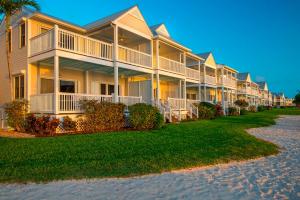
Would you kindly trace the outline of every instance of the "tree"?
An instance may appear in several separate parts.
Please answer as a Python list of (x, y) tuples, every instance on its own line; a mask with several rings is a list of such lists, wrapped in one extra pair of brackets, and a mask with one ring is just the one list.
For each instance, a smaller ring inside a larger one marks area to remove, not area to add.
[[(6, 49), (6, 53), (8, 72), (9, 76), (10, 94), (13, 94), (12, 93), (13, 89), (12, 83), (11, 64), (11, 53), (9, 47), (9, 39), (10, 25), (11, 17), (17, 13), (21, 11), (21, 9), (27, 6), (29, 6), (35, 8), (36, 10), (40, 10), (40, 6), (38, 4), (35, 0), (0, 0), (0, 15), (4, 15), (5, 25), (5, 33)], [(11, 95), (11, 100), (12, 98), (13, 100), (13, 96)]]
[(295, 95), (293, 103), (294, 103), (298, 106), (296, 107), (300, 107), (300, 91), (297, 92), (299, 93)]

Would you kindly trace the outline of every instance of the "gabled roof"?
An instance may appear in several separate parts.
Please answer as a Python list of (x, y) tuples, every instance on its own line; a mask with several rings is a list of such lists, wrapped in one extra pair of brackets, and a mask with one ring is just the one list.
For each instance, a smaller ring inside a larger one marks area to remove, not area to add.
[(232, 71), (237, 73), (239, 72), (235, 69), (224, 64), (217, 64), (217, 68), (224, 68)]
[(199, 56), (205, 60), (208, 58), (211, 53), (212, 52), (207, 52), (203, 53), (198, 53), (197, 55)]
[(165, 37), (171, 38), (169, 33), (165, 25), (166, 24), (161, 23), (160, 24), (154, 25), (150, 27), (151, 30), (154, 36), (160, 35), (167, 36)]
[(135, 6), (137, 5), (131, 7), (120, 11), (112, 14), (108, 16), (104, 17), (93, 22), (87, 24), (83, 26), (83, 27), (87, 29), (91, 29), (108, 23), (114, 21), (120, 17), (125, 14), (132, 9), (138, 6)]
[(238, 73), (237, 76), (238, 80), (244, 81), (248, 80), (247, 79), (250, 75), (250, 73), (248, 72), (244, 72), (246, 73)]
[(259, 81), (261, 82), (255, 82), (260, 86), (258, 87), (262, 90), (268, 90), (267, 85), (268, 84), (264, 81)]

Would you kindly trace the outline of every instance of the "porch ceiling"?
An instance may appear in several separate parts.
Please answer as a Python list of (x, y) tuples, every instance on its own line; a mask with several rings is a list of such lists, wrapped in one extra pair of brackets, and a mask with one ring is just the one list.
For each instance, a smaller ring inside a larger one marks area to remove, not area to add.
[[(101, 65), (82, 61), (70, 59), (68, 58), (60, 57), (59, 60), (59, 64), (61, 68), (76, 70), (83, 71), (92, 71), (102, 73), (102, 74), (113, 75), (114, 71), (114, 68), (110, 66)], [(119, 67), (119, 76), (132, 76), (141, 75), (145, 74), (145, 73), (137, 71), (131, 70), (126, 69)], [(35, 64), (39, 64), (47, 66), (53, 66), (54, 64), (54, 59), (53, 57), (38, 62), (38, 63)]]

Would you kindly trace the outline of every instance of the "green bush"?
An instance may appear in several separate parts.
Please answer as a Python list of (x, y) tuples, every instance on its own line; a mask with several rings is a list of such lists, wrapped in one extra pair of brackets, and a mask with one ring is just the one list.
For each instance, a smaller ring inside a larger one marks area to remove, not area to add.
[(138, 130), (151, 129), (161, 128), (163, 124), (163, 116), (162, 116), (157, 108), (146, 104), (141, 103), (130, 106), (129, 107), (129, 120), (131, 127)]
[(215, 113), (216, 111), (216, 106), (214, 104), (207, 102), (200, 102), (200, 105), (203, 106), (204, 106), (214, 111)]
[(266, 110), (266, 106), (259, 105), (257, 108), (257, 111), (260, 112), (265, 111)]
[(245, 100), (243, 99), (239, 99), (241, 100), (236, 100), (234, 104), (242, 109), (243, 109), (249, 106), (249, 103)]
[(26, 128), (26, 123), (25, 119), (28, 113), (28, 109), (29, 105), (27, 100), (16, 100), (9, 103), (6, 103), (4, 107), (6, 115), (7, 115), (7, 122), (8, 126), (9, 126), (20, 132), (24, 132)]
[(245, 109), (241, 109), (240, 111), (240, 115), (245, 115), (249, 112)]
[(123, 104), (118, 104), (107, 102), (101, 102), (94, 100), (82, 100), (84, 101), (80, 101), (81, 108), (83, 109), (84, 113), (81, 119), (78, 120), (81, 131), (87, 133), (92, 133), (102, 131), (114, 131), (119, 130), (125, 127), (125, 123), (124, 112), (125, 105)]
[(205, 106), (204, 106), (200, 104), (202, 103), (198, 104), (198, 118), (201, 119), (214, 119), (215, 117), (215, 110)]
[(238, 109), (235, 107), (229, 107), (228, 110), (228, 115), (231, 116), (238, 116), (239, 114)]
[(69, 116), (65, 116), (64, 118), (63, 116), (63, 120), (62, 125), (64, 130), (67, 131), (76, 131), (76, 121), (72, 120)]

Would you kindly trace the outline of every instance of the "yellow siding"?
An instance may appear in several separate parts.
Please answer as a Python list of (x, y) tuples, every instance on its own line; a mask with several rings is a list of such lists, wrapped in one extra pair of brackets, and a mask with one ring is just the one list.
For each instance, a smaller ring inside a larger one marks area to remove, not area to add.
[(214, 59), (212, 55), (210, 55), (207, 59), (205, 63), (211, 66), (216, 67), (216, 64)]
[(31, 34), (30, 38), (33, 37), (37, 36), (37, 35), (41, 34), (41, 30), (42, 28), (49, 29), (53, 28), (53, 25), (43, 22), (31, 19), (30, 18), (31, 28)]
[(130, 14), (127, 14), (127, 15), (123, 17), (118, 21), (119, 23), (131, 28), (137, 30), (137, 31), (147, 35), (151, 36), (151, 34), (148, 28), (146, 23), (142, 20), (137, 18), (134, 16)]
[[(26, 68), (27, 64), (27, 44), (24, 48), (19, 48), (19, 26), (16, 26), (12, 28), (12, 42), (11, 63), (11, 69), (12, 75), (20, 74), (21, 73), (25, 73)], [(0, 62), (0, 67), (1, 71), (0, 76), (0, 105), (7, 102), (11, 99), (10, 93), (9, 78), (7, 65), (5, 41), (5, 34), (1, 34), (3, 35), (0, 35), (0, 53), (1, 57)]]

